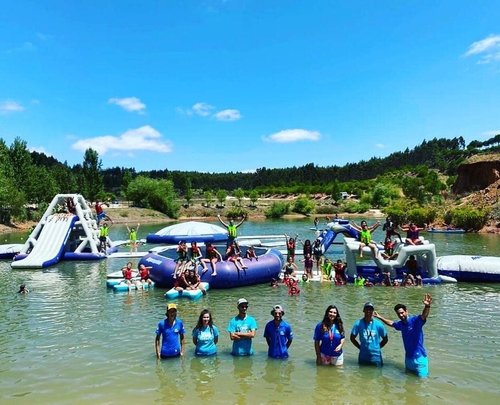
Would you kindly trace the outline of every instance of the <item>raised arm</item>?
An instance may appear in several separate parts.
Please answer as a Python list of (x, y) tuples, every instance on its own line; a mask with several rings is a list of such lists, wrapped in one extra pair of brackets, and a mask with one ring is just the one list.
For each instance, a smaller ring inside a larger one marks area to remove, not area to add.
[(236, 225), (235, 223), (235, 227), (239, 227), (246, 219), (246, 215), (244, 215), (240, 222), (239, 221)]
[(380, 221), (377, 221), (370, 229), (370, 231), (374, 231), (376, 229), (380, 226)]
[(220, 214), (218, 214), (217, 217), (220, 223), (226, 227), (230, 226), (222, 220)]
[(374, 311), (373, 316), (378, 319), (382, 321), (385, 324), (390, 327), (393, 327), (393, 321), (385, 318), (381, 316), (378, 312)]
[(359, 231), (363, 230), (362, 229), (360, 226), (355, 223), (356, 222), (351, 221), (351, 226), (355, 229)]
[(425, 294), (424, 297), (423, 301), (424, 307), (421, 316), (423, 320), (426, 320), (430, 312), (431, 302), (432, 304), (432, 298), (430, 294)]

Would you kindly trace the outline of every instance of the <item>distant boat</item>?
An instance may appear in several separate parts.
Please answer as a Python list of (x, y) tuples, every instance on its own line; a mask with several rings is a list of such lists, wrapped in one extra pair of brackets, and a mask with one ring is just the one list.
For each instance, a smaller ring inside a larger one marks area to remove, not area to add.
[(458, 228), (446, 228), (442, 229), (434, 228), (429, 228), (428, 227), (427, 232), (433, 233), (437, 233), (456, 234), (462, 234), (466, 232), (464, 229)]

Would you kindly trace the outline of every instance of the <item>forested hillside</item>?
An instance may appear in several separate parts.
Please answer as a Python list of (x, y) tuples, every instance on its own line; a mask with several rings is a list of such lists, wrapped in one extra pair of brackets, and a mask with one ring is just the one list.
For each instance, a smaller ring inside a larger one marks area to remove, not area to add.
[(0, 137), (0, 222), (6, 223), (13, 217), (23, 219), (35, 214), (26, 207), (30, 204), (40, 206), (49, 202), (57, 193), (80, 193), (90, 200), (128, 199), (138, 206), (153, 208), (175, 218), (179, 208), (179, 198), (184, 199), (188, 205), (194, 196), (205, 198), (208, 204), (216, 198), (222, 203), (229, 192), (240, 200), (244, 195), (254, 199), (266, 194), (298, 194), (306, 196), (316, 193), (326, 193), (334, 200), (340, 199), (340, 190), (360, 196), (362, 203), (379, 207), (384, 206), (401, 197), (414, 200), (419, 204), (429, 203), (449, 192), (460, 164), (467, 158), (475, 154), (499, 150), (500, 134), (484, 142), (473, 141), (466, 146), (463, 137), (425, 141), (414, 148), (391, 154), (384, 158), (373, 157), (369, 160), (338, 166), (319, 167), (312, 163), (300, 167), (280, 168), (259, 168), (253, 173), (230, 172), (222, 173), (185, 172), (172, 170), (138, 172), (132, 167), (102, 168), (102, 162), (97, 152), (89, 148), (84, 154), (82, 163), (72, 166), (41, 153), (28, 151), (26, 142), (18, 137), (9, 147)]

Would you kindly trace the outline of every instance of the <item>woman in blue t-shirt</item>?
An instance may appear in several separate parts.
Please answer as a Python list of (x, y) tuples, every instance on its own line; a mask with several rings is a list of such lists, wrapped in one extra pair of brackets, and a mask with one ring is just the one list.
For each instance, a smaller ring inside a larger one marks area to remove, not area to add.
[(193, 338), (193, 342), (196, 346), (195, 350), (195, 354), (199, 356), (206, 356), (215, 355), (217, 352), (217, 347), (219, 332), (217, 327), (213, 323), (212, 315), (208, 309), (205, 309), (201, 311), (197, 324), (193, 330), (192, 334)]
[(326, 308), (323, 320), (316, 325), (314, 333), (314, 343), (316, 355), (316, 365), (330, 365), (339, 366), (343, 364), (343, 352), (342, 348), (345, 340), (345, 336), (343, 324), (340, 314), (336, 306), (331, 305)]

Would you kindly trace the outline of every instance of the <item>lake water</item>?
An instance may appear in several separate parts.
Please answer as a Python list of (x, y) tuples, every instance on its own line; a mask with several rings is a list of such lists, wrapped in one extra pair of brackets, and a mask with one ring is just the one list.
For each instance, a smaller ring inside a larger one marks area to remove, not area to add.
[[(213, 290), (197, 302), (180, 300), (178, 315), (184, 322), (187, 330), (187, 354), (181, 359), (157, 361), (154, 352), (154, 334), (158, 320), (163, 319), (166, 305), (163, 290), (116, 293), (107, 290), (105, 284), (106, 274), (122, 267), (125, 259), (110, 259), (100, 262), (63, 263), (45, 270), (11, 270), (9, 261), (0, 262), (0, 404), (63, 404), (198, 403), (202, 401), (224, 404), (339, 403), (480, 404), (496, 404), (500, 398), (499, 383), (500, 355), (500, 284), (465, 284), (403, 288), (337, 286), (315, 283), (303, 286), (300, 296), (289, 297), (285, 288), (274, 289), (266, 285), (229, 290)], [(419, 379), (404, 372), (404, 354), (400, 335), (392, 329), (388, 331), (389, 343), (383, 350), (385, 367), (378, 369), (357, 366), (357, 351), (347, 338), (345, 346), (345, 364), (342, 368), (316, 367), (312, 335), (315, 324), (321, 320), (328, 304), (337, 304), (348, 333), (355, 320), (361, 317), (363, 302), (372, 301), (380, 313), (395, 320), (393, 306), (399, 302), (407, 303), (412, 314), (421, 313), (423, 294), (428, 292), (434, 297), (431, 314), (424, 328), (426, 346), (430, 361), (430, 378)], [(226, 329), (229, 318), (236, 314), (236, 302), (241, 296), (250, 300), (249, 313), (256, 318), (259, 326), (254, 344), (255, 355), (249, 358), (234, 358), (229, 354), (231, 345)], [(499, 235), (458, 235), (424, 234), (436, 245), (437, 255), (472, 254), (500, 256)], [(265, 323), (271, 319), (270, 309), (280, 303), (286, 311), (285, 318), (293, 327), (295, 338), (286, 362), (267, 359), (267, 347), (262, 336)], [(202, 308), (210, 308), (221, 334), (216, 358), (195, 358), (190, 333)], [(280, 221), (246, 222), (240, 229), (240, 235), (299, 233), (301, 238), (314, 238), (309, 221)], [(126, 239), (125, 226), (111, 227), (111, 238)], [(163, 227), (142, 225), (140, 231), (140, 238)], [(4, 237), (3, 243), (20, 241), (27, 235), (11, 234)], [(26, 295), (15, 294), (23, 281), (32, 291)], [(334, 259), (342, 256), (339, 249), (328, 254)], [(383, 240), (381, 232), (374, 235), (376, 240)]]

